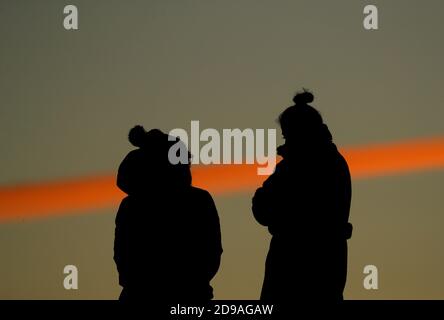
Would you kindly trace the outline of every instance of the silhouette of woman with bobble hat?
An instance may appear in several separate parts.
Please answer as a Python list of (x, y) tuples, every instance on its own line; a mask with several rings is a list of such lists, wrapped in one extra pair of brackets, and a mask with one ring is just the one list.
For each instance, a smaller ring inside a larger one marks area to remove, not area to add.
[(351, 238), (352, 226), (348, 223), (351, 198), (351, 181), (348, 165), (332, 141), (332, 136), (318, 111), (308, 104), (314, 100), (313, 94), (305, 90), (293, 98), (294, 105), (289, 107), (280, 115), (279, 120), (285, 144), (278, 148), (278, 153), (283, 159), (277, 165), (275, 171), (256, 192), (253, 198), (252, 210), (257, 221), (268, 228), (272, 237), (266, 261), (264, 281), (261, 296), (261, 300), (274, 301), (287, 301), (320, 299), (330, 301), (339, 301), (343, 299), (343, 291), (346, 283), (347, 265), (347, 239)]
[(207, 191), (192, 187), (190, 164), (171, 164), (168, 159), (168, 151), (173, 144), (182, 142), (178, 139), (169, 142), (169, 136), (156, 129), (146, 132), (142, 126), (136, 126), (129, 132), (129, 141), (138, 148), (130, 152), (122, 162), (118, 171), (117, 186), (128, 195), (121, 203), (116, 218), (114, 257), (119, 274), (119, 284), (123, 287), (120, 300), (138, 300), (176, 302), (204, 302), (213, 298), (213, 290), (209, 283), (218, 271), (222, 251), (219, 218), (213, 199)]

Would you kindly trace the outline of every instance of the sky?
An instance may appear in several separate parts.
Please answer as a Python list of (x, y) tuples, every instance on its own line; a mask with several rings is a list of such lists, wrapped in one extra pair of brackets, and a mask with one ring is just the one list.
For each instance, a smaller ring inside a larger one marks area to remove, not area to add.
[[(122, 158), (132, 149), (127, 140), (128, 130), (136, 124), (168, 131), (174, 128), (189, 130), (191, 120), (199, 120), (201, 128), (276, 128), (278, 115), (290, 105), (293, 94), (304, 87), (314, 91), (314, 105), (322, 114), (340, 148), (351, 149), (374, 144), (397, 143), (419, 139), (441, 139), (444, 135), (443, 120), (444, 46), (442, 39), (444, 2), (437, 0), (422, 2), (415, 0), (372, 1), (379, 11), (379, 29), (371, 31), (363, 29), (363, 9), (367, 1), (342, 0), (334, 1), (235, 0), (89, 1), (70, 1), (79, 9), (79, 30), (63, 29), (63, 3), (59, 1), (0, 1), (0, 138), (1, 156), (0, 193), (8, 188), (99, 176), (113, 177)], [(355, 233), (349, 243), (349, 273), (345, 299), (444, 299), (444, 254), (441, 248), (444, 238), (441, 227), (444, 223), (442, 194), (444, 171), (438, 166), (424, 170), (353, 179), (353, 195), (351, 215)], [(53, 217), (22, 218), (0, 224), (0, 299), (116, 299), (120, 290), (112, 251), (116, 205), (111, 203), (104, 208), (62, 212)], [(255, 299), (259, 297), (269, 239), (268, 231), (253, 220), (250, 207), (254, 186), (235, 193), (214, 195), (221, 222), (224, 251), (221, 268), (213, 282), (216, 299)], [(63, 286), (63, 266), (75, 264), (79, 270), (79, 289), (67, 291)], [(376, 265), (379, 272), (379, 290), (367, 290), (362, 286), (364, 265)], [(442, 157), (442, 147), (436, 153)]]

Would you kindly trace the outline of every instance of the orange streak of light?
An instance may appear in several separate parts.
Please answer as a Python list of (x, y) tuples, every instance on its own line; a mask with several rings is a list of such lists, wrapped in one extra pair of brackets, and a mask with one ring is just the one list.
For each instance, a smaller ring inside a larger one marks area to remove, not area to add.
[[(0, 187), (0, 221), (7, 221), (56, 216), (84, 212), (112, 207), (116, 207), (124, 195), (115, 185), (115, 177), (111, 175), (83, 178), (67, 181), (51, 182), (18, 186)], [(349, 164), (353, 179), (383, 176), (394, 174), (402, 174), (415, 171), (444, 168), (444, 137), (435, 138), (396, 143), (378, 144), (354, 147), (341, 150)], [(227, 165), (193, 166), (193, 185), (204, 188), (216, 195), (240, 192), (251, 192), (262, 183), (266, 176), (257, 176), (257, 165)]]

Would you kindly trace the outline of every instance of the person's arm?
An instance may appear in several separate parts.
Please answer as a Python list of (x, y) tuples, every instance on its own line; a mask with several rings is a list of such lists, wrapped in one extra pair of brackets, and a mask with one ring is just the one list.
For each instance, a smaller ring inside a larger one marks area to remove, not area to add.
[(282, 184), (283, 166), (286, 165), (282, 162), (277, 165), (274, 173), (268, 177), (261, 187), (257, 189), (253, 197), (252, 202), (252, 211), (254, 216), (258, 223), (264, 226), (269, 226), (272, 222), (273, 214), (275, 213), (278, 202), (277, 196), (279, 193), (280, 184)]
[(207, 194), (206, 207), (207, 215), (207, 241), (206, 248), (208, 260), (207, 263), (207, 274), (210, 281), (214, 277), (219, 270), (221, 259), (221, 255), (223, 251), (222, 246), (221, 234), (220, 223), (218, 213), (214, 201), (209, 193), (205, 193)]
[(119, 275), (119, 284), (123, 287), (126, 283), (126, 279), (128, 272), (127, 264), (128, 260), (128, 247), (127, 245), (128, 241), (127, 218), (128, 213), (127, 210), (128, 205), (127, 203), (127, 199), (124, 199), (121, 204), (117, 213), (115, 223), (115, 229), (114, 252), (114, 260), (116, 264)]
[(333, 195), (331, 198), (332, 204), (331, 203), (332, 208), (335, 208), (335, 214), (330, 216), (330, 220), (327, 227), (332, 233), (333, 236), (343, 239), (351, 239), (353, 228), (352, 224), (348, 222), (349, 218), (351, 201), (351, 178), (348, 166), (344, 158), (339, 153), (337, 165), (334, 175), (335, 184), (333, 186), (331, 191)]
[(349, 222), (348, 222), (350, 214), (351, 201), (352, 195), (352, 190), (351, 177), (348, 165), (344, 158), (344, 209), (343, 207), (346, 224), (346, 226), (344, 231), (344, 235), (346, 239), (350, 239), (352, 236), (353, 229), (353, 225)]

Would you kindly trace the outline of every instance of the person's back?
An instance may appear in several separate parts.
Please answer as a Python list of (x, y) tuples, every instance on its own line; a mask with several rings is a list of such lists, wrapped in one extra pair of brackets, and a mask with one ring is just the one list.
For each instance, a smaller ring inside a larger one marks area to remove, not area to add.
[[(119, 282), (123, 288), (121, 300), (136, 300), (148, 298), (152, 300), (177, 301), (207, 301), (213, 297), (210, 281), (217, 272), (222, 251), (219, 219), (213, 200), (208, 192), (191, 186), (191, 180), (178, 184), (175, 177), (166, 178), (164, 172), (154, 169), (146, 184), (139, 186), (139, 192), (132, 191), (122, 202), (116, 217), (115, 252), (114, 256), (119, 272)], [(127, 190), (133, 179), (125, 180), (120, 180), (120, 187)], [(172, 179), (171, 183), (165, 183), (165, 180)], [(189, 170), (185, 166), (179, 169)]]
[(130, 196), (124, 199), (119, 209), (116, 220), (116, 242), (115, 253), (117, 265), (126, 265), (120, 274), (122, 283), (129, 298), (150, 297), (161, 300), (170, 300), (174, 301), (193, 300), (205, 301), (212, 299), (212, 289), (209, 283), (217, 271), (222, 249), (220, 243), (220, 232), (217, 212), (212, 199), (208, 193), (200, 189), (190, 187), (165, 194), (154, 191), (144, 197)]

